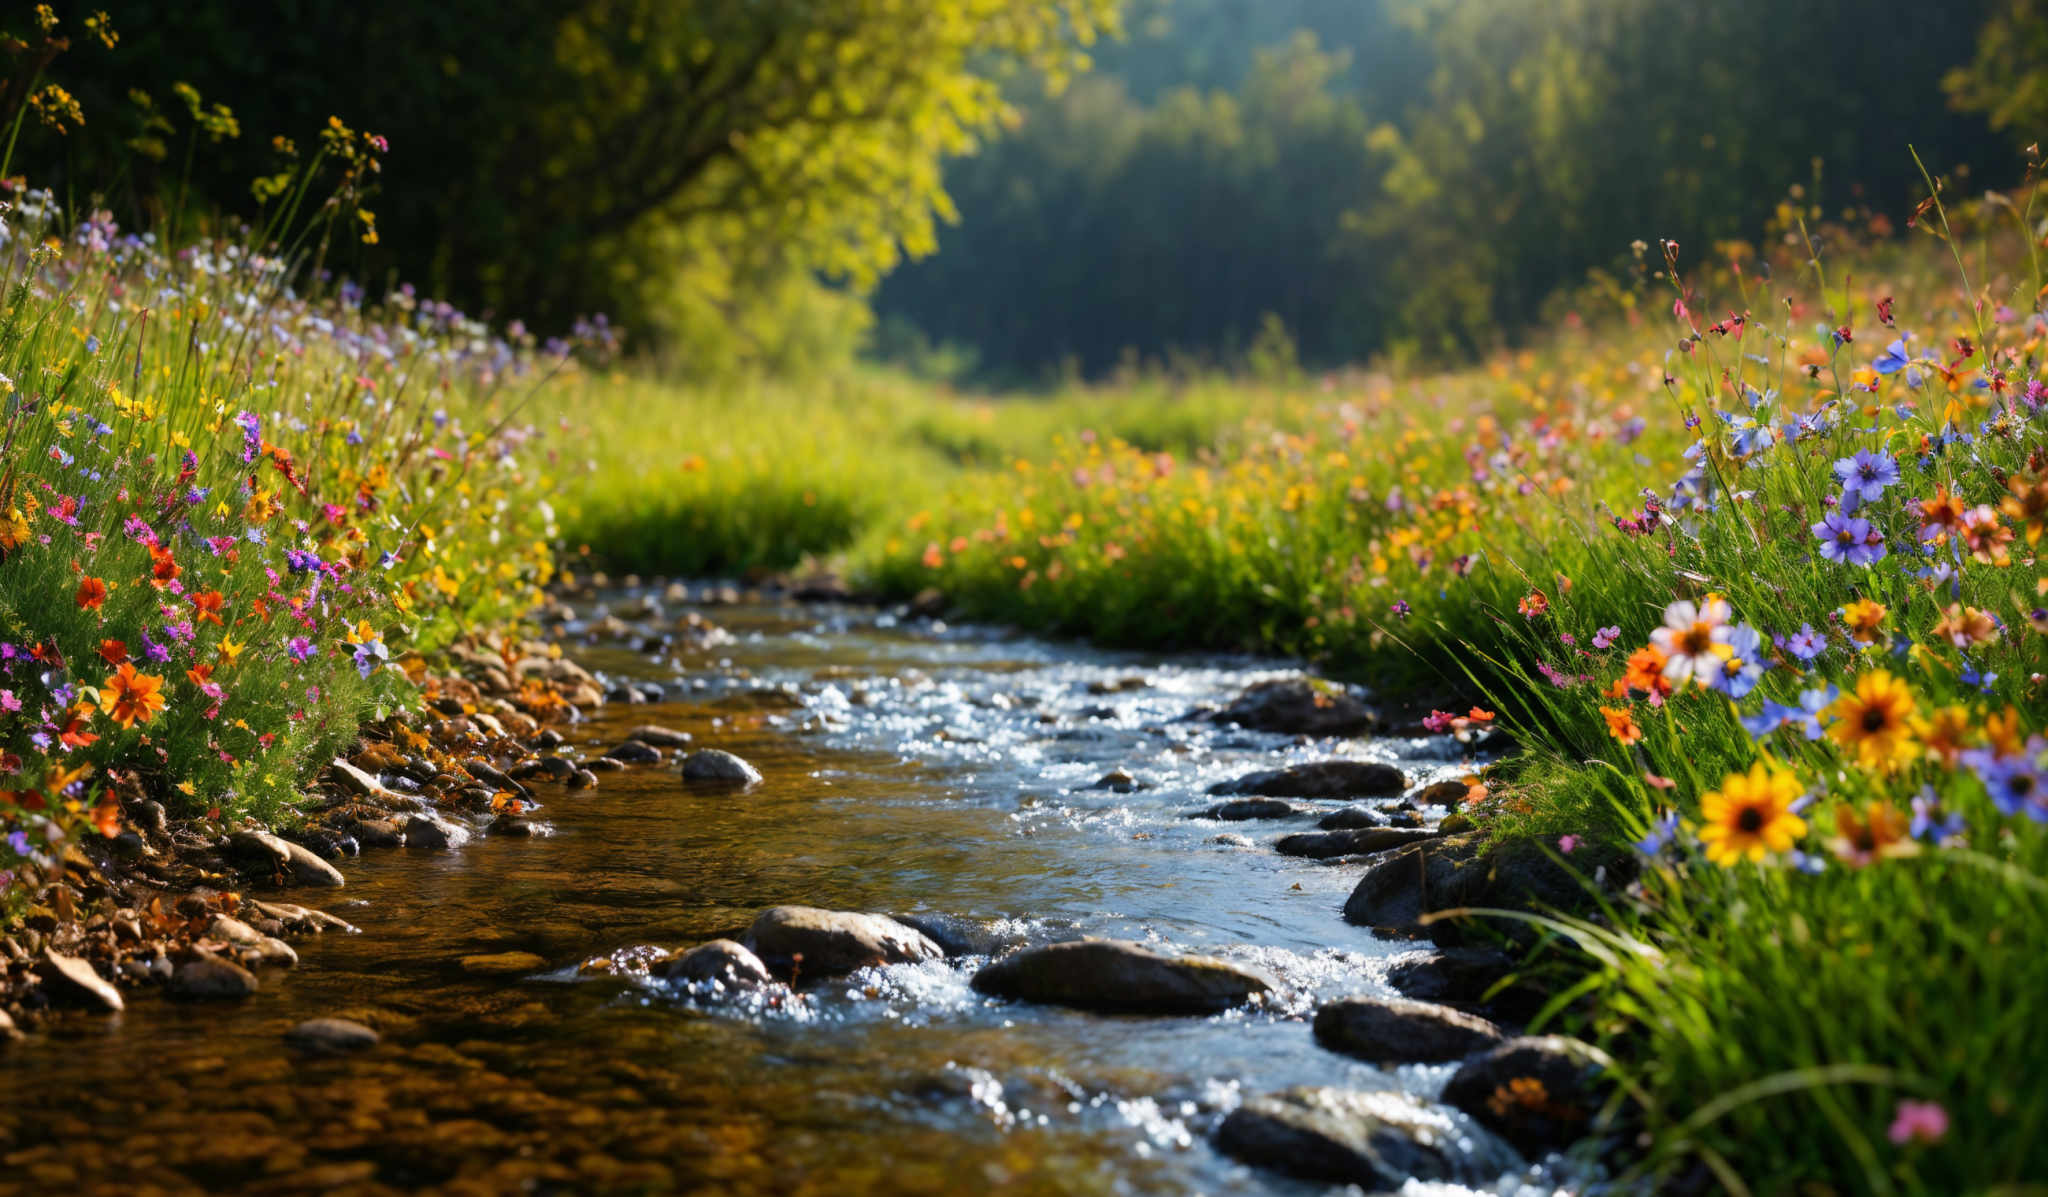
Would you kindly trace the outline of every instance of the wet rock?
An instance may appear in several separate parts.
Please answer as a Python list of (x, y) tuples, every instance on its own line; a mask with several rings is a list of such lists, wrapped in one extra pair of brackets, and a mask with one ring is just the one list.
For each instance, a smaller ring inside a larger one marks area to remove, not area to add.
[(530, 791), (486, 760), (479, 757), (471, 757), (462, 762), (463, 768), (473, 778), (500, 791), (507, 791), (523, 796), (530, 796)]
[(1248, 849), (1256, 846), (1249, 837), (1234, 833), (1223, 833), (1209, 838), (1207, 842), (1223, 846)]
[(716, 982), (733, 987), (745, 987), (769, 984), (773, 981), (766, 965), (747, 947), (729, 939), (717, 939), (675, 954), (655, 967), (654, 974), (666, 980), (682, 982)]
[(1350, 923), (1405, 933), (1419, 931), (1422, 914), (1463, 904), (1462, 895), (1471, 891), (1470, 875), (1485, 852), (1484, 833), (1470, 832), (1416, 843), (1393, 851), (1370, 863), (1343, 907), (1344, 918)]
[(1528, 1154), (1564, 1148), (1585, 1135), (1600, 1104), (1597, 1055), (1586, 1043), (1560, 1035), (1512, 1038), (1466, 1061), (1446, 1084), (1442, 1100), (1468, 1114)]
[(302, 885), (338, 887), (346, 884), (342, 874), (332, 865), (308, 848), (264, 831), (246, 830), (230, 834), (227, 847), (229, 857), (252, 867), (287, 872)]
[(351, 1020), (336, 1018), (314, 1018), (299, 1023), (285, 1033), (285, 1042), (295, 1048), (311, 1052), (333, 1054), (366, 1049), (377, 1045), (381, 1038), (378, 1032), (363, 1024)]
[(168, 990), (173, 996), (191, 999), (232, 999), (245, 997), (256, 992), (260, 987), (256, 975), (237, 964), (206, 952), (202, 951), (175, 966)]
[(1271, 990), (1271, 982), (1261, 975), (1217, 958), (1198, 956), (1166, 956), (1132, 942), (1104, 939), (1087, 939), (1020, 950), (981, 969), (971, 981), (975, 990), (992, 996), (1085, 1009), (1135, 1013), (1174, 1014), (1206, 1014), (1239, 1005)]
[(406, 844), (411, 847), (432, 850), (444, 850), (451, 847), (452, 840), (447, 830), (435, 821), (415, 814), (407, 819), (403, 829)]
[(46, 949), (36, 971), (52, 1000), (64, 1004), (102, 1012), (118, 1012), (124, 1009), (125, 1004), (119, 991), (95, 971), (91, 964), (81, 959)]
[(1245, 1101), (1221, 1122), (1215, 1137), (1216, 1148), (1236, 1159), (1306, 1180), (1355, 1185), (1370, 1191), (1400, 1190), (1410, 1181), (1489, 1181), (1518, 1162), (1495, 1142), (1476, 1144), (1469, 1155), (1460, 1146), (1466, 1135), (1451, 1115), (1405, 1093), (1299, 1087)]
[(1015, 947), (1021, 942), (1022, 936), (1014, 931), (998, 931), (979, 921), (939, 914), (909, 914), (892, 916), (898, 921), (921, 932), (940, 946), (948, 958), (971, 956), (994, 956)]
[(1505, 953), (1488, 947), (1463, 946), (1444, 949), (1395, 961), (1388, 967), (1387, 982), (1405, 996), (1422, 1001), (1475, 1005), (1487, 1000), (1490, 992), (1515, 968), (1515, 961)]
[(364, 819), (352, 821), (348, 826), (349, 831), (364, 848), (395, 848), (404, 844), (404, 836), (398, 824), (394, 821), (382, 819)]
[(1317, 1010), (1313, 1023), (1316, 1040), (1327, 1048), (1380, 1064), (1454, 1060), (1491, 1046), (1505, 1038), (1501, 1029), (1483, 1018), (1447, 1007), (1403, 998), (1354, 997), (1326, 1003)]
[(1283, 855), (1320, 859), (1379, 853), (1436, 838), (1438, 833), (1422, 829), (1390, 827), (1365, 827), (1346, 830), (1304, 833), (1284, 837), (1274, 846)]
[(496, 837), (529, 838), (536, 834), (536, 827), (531, 821), (519, 816), (501, 816), (490, 823), (488, 830), (490, 835)]
[(1461, 780), (1447, 780), (1433, 783), (1419, 790), (1414, 796), (1414, 801), (1420, 805), (1433, 806), (1457, 806), (1463, 803), (1470, 790), (1469, 785)]
[(597, 775), (589, 769), (575, 769), (567, 780), (566, 785), (569, 790), (581, 790), (595, 788), (599, 784)]
[(291, 967), (299, 963), (295, 950), (281, 940), (261, 932), (238, 918), (223, 914), (214, 916), (207, 929), (207, 934), (259, 959), (264, 963)]
[(647, 701), (644, 696), (637, 687), (626, 685), (615, 686), (604, 693), (608, 701), (631, 704), (641, 704)]
[(332, 929), (355, 934), (360, 930), (341, 918), (322, 911), (293, 904), (248, 900), (245, 905), (268, 918), (276, 919), (292, 929), (300, 931), (320, 932)]
[(691, 753), (684, 761), (680, 772), (684, 781), (729, 783), (750, 786), (760, 783), (763, 779), (759, 771), (749, 763), (736, 755), (719, 749), (704, 749)]
[(604, 754), (606, 758), (628, 764), (649, 764), (662, 762), (663, 757), (661, 751), (649, 744), (633, 739), (629, 739), (610, 749)]
[(539, 764), (542, 772), (551, 779), (559, 783), (567, 783), (578, 770), (574, 762), (558, 756), (540, 757)]
[(12, 1042), (23, 1037), (12, 1018), (4, 1008), (0, 1008), (0, 1043)]
[(1143, 788), (1141, 783), (1130, 773), (1122, 769), (1117, 769), (1103, 775), (1087, 788), (1091, 790), (1099, 790), (1120, 793), (1131, 793)]
[(1406, 787), (1406, 777), (1399, 768), (1383, 762), (1332, 760), (1252, 773), (1212, 787), (1212, 794), (1325, 799), (1398, 794)]
[(403, 797), (366, 772), (344, 758), (337, 757), (331, 762), (328, 775), (336, 785), (345, 792), (368, 801), (381, 804), (403, 803)]
[(1216, 717), (1219, 722), (1233, 722), (1249, 730), (1320, 737), (1357, 735), (1370, 730), (1377, 721), (1374, 712), (1355, 697), (1335, 685), (1296, 678), (1253, 684)]
[(1235, 800), (1218, 804), (1190, 816), (1227, 821), (1243, 821), (1287, 818), (1299, 813), (1291, 803), (1279, 799), (1265, 798)]
[(533, 953), (520, 951), (510, 951), (500, 953), (463, 956), (459, 963), (462, 970), (473, 975), (496, 976), (513, 976), (526, 975), (545, 971), (547, 966), (545, 959)]
[(777, 974), (798, 980), (840, 976), (868, 966), (942, 959), (946, 953), (926, 934), (884, 915), (831, 911), (805, 906), (785, 905), (767, 909), (759, 913), (747, 932), (745, 944)]
[(530, 747), (543, 751), (555, 749), (564, 744), (564, 738), (560, 732), (552, 728), (542, 728), (531, 737), (528, 742)]
[(161, 838), (169, 834), (168, 814), (162, 803), (146, 799), (135, 804), (129, 813), (135, 827), (144, 833), (154, 838)]
[(661, 748), (686, 748), (692, 741), (692, 736), (688, 733), (652, 724), (645, 724), (634, 727), (627, 733), (628, 739)]
[[(1600, 873), (1610, 885), (1623, 884), (1632, 877), (1633, 862), (1620, 850), (1581, 849), (1566, 865), (1533, 841), (1504, 840), (1488, 846), (1484, 832), (1465, 832), (1406, 848), (1372, 863), (1345, 904), (1346, 921), (1386, 929), (1417, 930), (1422, 914), (1462, 907), (1583, 910), (1594, 901), (1586, 877)], [(1462, 919), (1436, 919), (1428, 932), (1441, 945), (1460, 943), (1466, 934)], [(1494, 919), (1488, 925), (1520, 941), (1535, 934), (1520, 924)]]
[(906, 614), (918, 618), (928, 618), (935, 619), (944, 616), (948, 607), (948, 600), (940, 589), (928, 587), (918, 592), (910, 601), (906, 608)]
[(584, 770), (595, 773), (623, 772), (627, 767), (627, 763), (607, 756), (601, 756), (584, 762)]
[(1390, 821), (1379, 812), (1363, 806), (1349, 806), (1324, 816), (1318, 823), (1320, 829), (1334, 831), (1386, 826)]

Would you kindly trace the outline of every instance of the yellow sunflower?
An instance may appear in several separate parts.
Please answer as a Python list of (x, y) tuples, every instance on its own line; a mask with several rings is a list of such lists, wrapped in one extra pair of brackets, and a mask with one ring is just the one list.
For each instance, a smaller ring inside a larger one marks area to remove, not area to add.
[(1843, 694), (1830, 709), (1833, 721), (1828, 729), (1832, 737), (1868, 768), (1887, 769), (1911, 759), (1919, 751), (1912, 737), (1917, 704), (1906, 683), (1880, 668), (1858, 677), (1853, 691)]
[(1787, 852), (1808, 826), (1791, 808), (1804, 791), (1791, 771), (1759, 761), (1746, 773), (1726, 774), (1721, 789), (1704, 794), (1701, 803), (1704, 825), (1700, 833), (1709, 860), (1719, 865), (1732, 865), (1744, 858), (1760, 862), (1766, 855)]

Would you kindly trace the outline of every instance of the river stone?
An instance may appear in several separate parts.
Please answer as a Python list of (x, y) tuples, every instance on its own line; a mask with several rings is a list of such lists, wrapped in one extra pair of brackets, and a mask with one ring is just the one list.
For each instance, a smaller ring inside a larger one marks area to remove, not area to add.
[(1248, 774), (1212, 787), (1210, 793), (1222, 795), (1256, 795), (1270, 797), (1326, 799), (1400, 794), (1406, 787), (1406, 777), (1400, 769), (1384, 762), (1343, 760), (1331, 760)]
[(1313, 1024), (1316, 1040), (1327, 1048), (1380, 1064), (1455, 1060), (1494, 1045), (1504, 1037), (1501, 1029), (1485, 1019), (1444, 1006), (1401, 998), (1353, 997), (1326, 1003), (1317, 1010)]
[(1215, 1135), (1216, 1148), (1233, 1158), (1307, 1180), (1356, 1185), (1369, 1191), (1401, 1190), (1411, 1178), (1423, 1181), (1489, 1181), (1518, 1163), (1496, 1143), (1482, 1141), (1469, 1155), (1462, 1147), (1469, 1134), (1447, 1112), (1400, 1092), (1367, 1092), (1321, 1087), (1299, 1087), (1247, 1100), (1223, 1120)]
[(1515, 960), (1497, 949), (1462, 945), (1395, 960), (1388, 968), (1387, 983), (1404, 996), (1422, 1001), (1475, 1005), (1486, 1000), (1495, 986), (1515, 968)]
[(1205, 818), (1226, 821), (1242, 821), (1287, 818), (1298, 813), (1292, 804), (1283, 800), (1267, 798), (1237, 799), (1215, 805), (1188, 817)]
[(684, 781), (736, 783), (750, 787), (763, 781), (762, 774), (752, 765), (734, 754), (718, 749), (703, 749), (692, 753), (684, 760), (681, 771)]
[(0, 1008), (0, 1045), (23, 1037), (13, 1019), (4, 1008)]
[(748, 930), (745, 944), (777, 974), (800, 979), (840, 976), (868, 966), (944, 959), (944, 950), (928, 936), (885, 915), (825, 910), (808, 906), (786, 905), (761, 910)]
[(629, 739), (606, 751), (604, 755), (608, 759), (628, 764), (640, 764), (659, 763), (663, 758), (660, 750), (651, 745), (635, 739)]
[(1463, 904), (1463, 897), (1473, 886), (1469, 879), (1485, 851), (1485, 834), (1471, 833), (1422, 841), (1391, 851), (1370, 863), (1343, 907), (1344, 918), (1350, 923), (1406, 933), (1421, 930), (1420, 919), (1426, 913)]
[(360, 819), (350, 822), (348, 830), (358, 841), (361, 846), (368, 848), (395, 848), (404, 844), (404, 837), (397, 823), (387, 819)]
[(633, 728), (627, 733), (628, 739), (661, 748), (685, 748), (693, 741), (690, 733), (651, 724), (643, 724)]
[(277, 871), (286, 868), (291, 860), (287, 842), (269, 833), (255, 830), (243, 830), (231, 833), (228, 838), (227, 852), (231, 859), (249, 866)]
[(1418, 791), (1414, 796), (1414, 801), (1421, 805), (1435, 805), (1455, 807), (1462, 804), (1470, 791), (1470, 786), (1466, 782), (1459, 780), (1443, 780), (1431, 784)]
[(125, 1004), (119, 991), (101, 976), (84, 960), (46, 949), (36, 971), (54, 1001), (104, 1012), (121, 1012)]
[(214, 916), (207, 929), (208, 935), (226, 942), (238, 948), (253, 952), (265, 963), (282, 965), (288, 967), (297, 965), (298, 959), (295, 950), (281, 940), (262, 933), (241, 920), (224, 914)]
[(451, 847), (451, 838), (446, 829), (432, 819), (417, 815), (408, 817), (404, 826), (404, 838), (408, 846), (433, 850), (443, 850)]
[(1260, 682), (1247, 689), (1216, 717), (1220, 722), (1233, 722), (1249, 730), (1315, 736), (1350, 736), (1368, 731), (1378, 721), (1373, 711), (1340, 687), (1300, 678)]
[(509, 951), (495, 954), (481, 954), (462, 957), (459, 963), (463, 971), (471, 974), (489, 976), (507, 976), (526, 975), (546, 970), (546, 959), (533, 953), (520, 951)]
[(1461, 1110), (1531, 1155), (1568, 1146), (1586, 1134), (1600, 1102), (1597, 1080), (1600, 1069), (1594, 1049), (1580, 1041), (1560, 1035), (1512, 1038), (1466, 1061), (1444, 1086), (1443, 1101)]
[(655, 968), (655, 974), (667, 980), (687, 982), (717, 982), (734, 988), (769, 984), (772, 980), (765, 964), (744, 945), (728, 939), (716, 939), (673, 955)]
[(1324, 816), (1318, 823), (1319, 828), (1332, 831), (1387, 826), (1390, 822), (1385, 815), (1366, 807), (1353, 805)]
[(1283, 855), (1321, 859), (1378, 853), (1438, 837), (1436, 832), (1423, 829), (1388, 827), (1365, 827), (1345, 830), (1294, 834), (1277, 841), (1276, 848)]
[(375, 1030), (361, 1023), (346, 1019), (323, 1017), (303, 1021), (288, 1030), (284, 1037), (287, 1044), (302, 1050), (320, 1053), (340, 1053), (373, 1047), (379, 1043), (381, 1037)]
[(1105, 774), (1087, 788), (1091, 790), (1103, 790), (1123, 794), (1131, 793), (1143, 788), (1142, 784), (1126, 770), (1119, 768)]
[(974, 990), (993, 996), (1085, 1009), (1117, 1012), (1167, 1014), (1206, 1014), (1237, 1006), (1271, 989), (1271, 982), (1258, 974), (1217, 958), (1198, 956), (1169, 957), (1132, 942), (1094, 938), (1024, 949), (985, 966), (971, 979)]
[(174, 996), (193, 999), (240, 998), (255, 993), (260, 987), (256, 975), (237, 964), (206, 952), (202, 951), (175, 966), (168, 990)]

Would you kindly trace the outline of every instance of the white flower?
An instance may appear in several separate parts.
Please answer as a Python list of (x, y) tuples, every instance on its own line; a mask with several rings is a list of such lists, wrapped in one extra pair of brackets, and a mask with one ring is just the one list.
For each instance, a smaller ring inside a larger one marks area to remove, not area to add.
[(1666, 608), (1664, 626), (1652, 632), (1651, 643), (1668, 657), (1662, 674), (1676, 686), (1697, 678), (1704, 685), (1721, 673), (1721, 653), (1716, 650), (1730, 637), (1729, 621), (1732, 617), (1732, 607), (1718, 594), (1710, 594), (1702, 605), (1686, 600), (1675, 601)]

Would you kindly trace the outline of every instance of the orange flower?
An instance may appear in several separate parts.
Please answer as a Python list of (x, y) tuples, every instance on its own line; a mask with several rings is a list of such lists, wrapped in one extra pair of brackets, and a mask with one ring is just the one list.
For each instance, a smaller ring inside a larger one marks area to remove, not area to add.
[(128, 652), (124, 641), (117, 639), (104, 639), (100, 642), (98, 653), (109, 666), (119, 666), (128, 659)]
[(1960, 649), (1996, 640), (2001, 635), (1997, 619), (1982, 610), (1957, 603), (1948, 606), (1933, 629), (1934, 635), (1948, 640)]
[(1970, 711), (1961, 705), (1951, 705), (1936, 709), (1929, 718), (1916, 718), (1913, 724), (1913, 732), (1928, 755), (1939, 759), (1952, 768), (1956, 766), (1962, 752), (1969, 746), (1973, 729), (1973, 721)]
[(103, 683), (102, 710), (124, 729), (139, 721), (148, 724), (165, 706), (166, 701), (162, 692), (164, 681), (162, 677), (142, 674), (131, 664), (124, 664)]
[(104, 581), (96, 577), (88, 576), (82, 579), (74, 597), (76, 605), (81, 609), (101, 609), (108, 595), (108, 588)]
[(1632, 713), (1629, 709), (1602, 706), (1599, 711), (1605, 717), (1610, 734), (1623, 745), (1631, 745), (1643, 740), (1644, 733), (1634, 720)]
[(1852, 637), (1858, 642), (1866, 645), (1876, 643), (1878, 639), (1878, 632), (1888, 613), (1888, 608), (1867, 599), (1860, 599), (1846, 605), (1842, 610), (1843, 619)]
[(181, 570), (174, 560), (171, 550), (158, 546), (150, 546), (149, 550), (152, 561), (152, 575), (151, 584), (160, 589), (180, 576)]
[(194, 592), (188, 596), (195, 609), (194, 622), (210, 622), (218, 626), (224, 626), (219, 613), (222, 609), (224, 600), (222, 595), (217, 589), (204, 592)]
[(1630, 689), (1664, 695), (1671, 694), (1672, 684), (1664, 675), (1664, 669), (1669, 657), (1661, 650), (1651, 644), (1635, 651), (1628, 658), (1625, 680)]
[(1944, 484), (1938, 488), (1935, 498), (1920, 501), (1922, 529), (1921, 539), (1938, 545), (1945, 543), (1949, 535), (1961, 532), (1967, 508)]
[(187, 670), (186, 677), (196, 686), (203, 686), (210, 682), (214, 669), (213, 665), (197, 665)]
[(1863, 868), (1882, 858), (1913, 855), (1918, 849), (1910, 835), (1908, 819), (1889, 802), (1873, 802), (1867, 806), (1865, 816), (1860, 817), (1847, 802), (1836, 808), (1835, 815), (1839, 835), (1829, 843), (1833, 853), (1851, 867)]
[(1549, 610), (1549, 601), (1541, 589), (1532, 591), (1518, 602), (1518, 612), (1528, 618), (1543, 616)]
[(2031, 545), (2037, 543), (2048, 528), (2048, 472), (2037, 477), (2025, 478), (2014, 474), (2006, 483), (2013, 496), (2002, 501), (2001, 509), (2023, 527), (2026, 542)]
[(1465, 718), (1474, 723), (1483, 724), (1490, 723), (1497, 717), (1494, 713), (1475, 706), (1469, 710)]
[(89, 705), (82, 703), (70, 711), (66, 725), (59, 730), (59, 739), (61, 746), (68, 750), (86, 747), (97, 741), (99, 737), (95, 734), (84, 730), (85, 721), (91, 717), (92, 710)]

